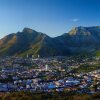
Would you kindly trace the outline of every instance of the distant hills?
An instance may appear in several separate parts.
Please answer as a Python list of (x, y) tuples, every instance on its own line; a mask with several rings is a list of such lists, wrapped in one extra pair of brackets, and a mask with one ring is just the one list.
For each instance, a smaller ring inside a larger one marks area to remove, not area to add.
[(26, 56), (27, 54), (36, 56), (39, 55), (42, 57), (55, 56), (68, 56), (78, 54), (91, 53), (95, 53), (100, 51), (100, 26), (89, 27), (85, 27), (79, 26), (81, 27), (76, 27), (72, 29), (72, 30), (67, 33), (65, 33), (60, 36), (52, 38), (45, 34), (40, 32), (38, 32), (29, 28), (24, 28), (22, 32), (13, 33), (8, 35), (1, 39), (0, 40), (0, 56), (14, 56), (12, 55), (19, 56)]

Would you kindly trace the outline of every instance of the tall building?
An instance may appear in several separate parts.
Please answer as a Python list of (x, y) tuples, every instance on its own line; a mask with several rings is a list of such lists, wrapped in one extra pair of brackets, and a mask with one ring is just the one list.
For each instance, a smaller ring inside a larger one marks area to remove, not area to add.
[(48, 71), (49, 69), (47, 63), (45, 66), (45, 70)]

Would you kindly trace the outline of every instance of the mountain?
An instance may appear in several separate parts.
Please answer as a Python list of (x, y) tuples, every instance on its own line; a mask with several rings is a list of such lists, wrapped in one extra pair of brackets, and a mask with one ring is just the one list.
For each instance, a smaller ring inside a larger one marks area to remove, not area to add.
[(85, 53), (88, 52), (86, 53), (95, 52), (93, 51), (97, 50), (95, 51), (100, 50), (100, 26), (92, 27), (85, 27), (79, 26), (81, 27), (76, 27), (74, 28), (70, 31), (69, 32), (62, 35), (58, 37), (55, 38), (63, 44), (61, 45), (66, 45), (73, 54), (78, 53), (83, 53), (81, 52)]
[(0, 56), (6, 56), (15, 55), (26, 56), (27, 54), (32, 55), (38, 55), (38, 54), (42, 56), (49, 56), (60, 55), (64, 55), (64, 54), (69, 52), (65, 47), (63, 51), (63, 48), (60, 49), (61, 46), (59, 44), (56, 40), (48, 36), (47, 35), (40, 32), (37, 32), (33, 30), (28, 28), (24, 28), (22, 32), (19, 32), (11, 34), (6, 36), (0, 40)]
[(52, 38), (45, 34), (40, 32), (38, 32), (29, 28), (24, 28), (22, 32), (13, 33), (8, 35), (1, 39), (0, 40), (0, 56), (10, 56), (14, 55), (19, 56), (26, 56), (27, 54), (31, 55), (35, 55), (37, 56), (38, 54), (43, 57), (52, 56), (64, 56), (76, 54), (85, 53), (89, 53), (93, 52), (98, 51), (100, 50), (100, 26), (90, 27), (85, 27), (79, 26), (81, 27), (76, 27), (74, 28), (70, 31), (69, 32), (57, 37), (53, 38)]

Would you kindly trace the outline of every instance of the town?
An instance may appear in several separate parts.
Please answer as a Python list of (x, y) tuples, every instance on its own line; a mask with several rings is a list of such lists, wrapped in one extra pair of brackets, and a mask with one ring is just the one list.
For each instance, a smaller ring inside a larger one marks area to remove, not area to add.
[(100, 92), (100, 58), (98, 57), (59, 57), (40, 58), (39, 55), (36, 57), (33, 56), (31, 57), (27, 55), (28, 56), (24, 58), (20, 57), (10, 56), (0, 58), (0, 92), (3, 93), (10, 92), (23, 91), (28, 92), (26, 91), (35, 92), (48, 92), (58, 91), (56, 92), (65, 91), (74, 91), (77, 93), (85, 93), (92, 94), (98, 92)]

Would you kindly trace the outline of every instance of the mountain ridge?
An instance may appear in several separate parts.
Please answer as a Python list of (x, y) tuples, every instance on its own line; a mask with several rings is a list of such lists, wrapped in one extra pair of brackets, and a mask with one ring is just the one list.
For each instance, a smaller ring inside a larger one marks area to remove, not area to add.
[(48, 56), (67, 56), (84, 52), (90, 53), (91, 52), (95, 52), (96, 50), (100, 50), (100, 26), (87, 27), (79, 26), (81, 27), (76, 27), (71, 30), (67, 33), (62, 34), (61, 36), (53, 37), (53, 38), (41, 32), (38, 32), (34, 30), (29, 28), (25, 28), (20, 32), (10, 34), (1, 39), (0, 40), (0, 56), (10, 56), (14, 55), (19, 56), (26, 56), (27, 54), (32, 55), (39, 55), (43, 57)]

